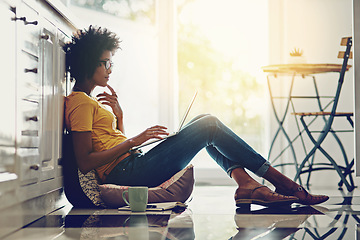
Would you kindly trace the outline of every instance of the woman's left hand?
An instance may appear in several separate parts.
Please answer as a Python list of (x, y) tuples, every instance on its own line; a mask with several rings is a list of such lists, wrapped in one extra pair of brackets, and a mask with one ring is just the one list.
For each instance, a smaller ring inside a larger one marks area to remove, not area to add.
[(111, 94), (106, 93), (106, 92), (98, 94), (96, 97), (98, 98), (98, 101), (105, 105), (107, 105), (111, 107), (113, 111), (113, 112), (118, 119), (122, 119), (123, 117), (123, 112), (121, 107), (118, 101), (118, 98), (116, 93), (113, 88), (109, 85), (107, 85), (108, 88), (111, 92)]

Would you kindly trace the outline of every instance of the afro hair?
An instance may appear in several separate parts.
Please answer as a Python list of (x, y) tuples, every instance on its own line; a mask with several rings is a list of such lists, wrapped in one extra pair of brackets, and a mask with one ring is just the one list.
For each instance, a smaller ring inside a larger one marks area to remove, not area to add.
[(79, 30), (73, 34), (71, 41), (66, 44), (63, 48), (66, 53), (66, 69), (70, 74), (71, 80), (82, 81), (93, 76), (97, 66), (99, 65), (99, 60), (101, 56), (106, 50), (110, 51), (114, 54), (119, 47), (120, 41), (116, 34), (112, 32), (105, 28), (89, 26), (89, 29)]

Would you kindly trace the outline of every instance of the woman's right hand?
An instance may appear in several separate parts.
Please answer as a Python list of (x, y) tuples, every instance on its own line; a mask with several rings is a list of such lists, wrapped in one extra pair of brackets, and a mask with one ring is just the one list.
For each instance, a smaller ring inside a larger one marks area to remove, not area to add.
[(131, 139), (134, 145), (135, 146), (133, 147), (138, 146), (151, 139), (163, 139), (163, 136), (166, 136), (170, 134), (166, 131), (167, 128), (163, 126), (157, 125), (147, 129), (143, 132), (136, 136), (132, 138)]

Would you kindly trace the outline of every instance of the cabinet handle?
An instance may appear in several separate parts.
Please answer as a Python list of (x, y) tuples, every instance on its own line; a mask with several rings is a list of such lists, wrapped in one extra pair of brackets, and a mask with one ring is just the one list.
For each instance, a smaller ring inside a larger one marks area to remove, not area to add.
[(32, 116), (34, 117), (26, 117), (26, 121), (32, 121), (37, 122), (38, 121), (38, 117), (36, 116)]
[(42, 34), (40, 37), (42, 39), (47, 40), (51, 37), (47, 34)]
[(33, 164), (35, 165), (31, 165), (30, 168), (31, 170), (35, 170), (35, 171), (39, 170), (40, 166), (37, 164)]
[(18, 21), (18, 20), (26, 22), (24, 21), (26, 21), (26, 17), (21, 17), (17, 18), (19, 17), (16, 17), (12, 18), (12, 21)]
[(28, 24), (34, 25), (38, 25), (38, 21), (34, 21), (30, 22), (26, 20), (26, 17), (16, 17), (11, 19), (14, 21), (19, 21), (17, 20), (23, 21), (25, 25), (30, 25)]
[(29, 69), (26, 68), (24, 69), (25, 73), (31, 72), (36, 73), (38, 73), (38, 69), (37, 68)]
[(25, 20), (24, 23), (26, 25), (30, 25), (28, 24), (34, 25), (38, 25), (38, 21), (29, 22)]

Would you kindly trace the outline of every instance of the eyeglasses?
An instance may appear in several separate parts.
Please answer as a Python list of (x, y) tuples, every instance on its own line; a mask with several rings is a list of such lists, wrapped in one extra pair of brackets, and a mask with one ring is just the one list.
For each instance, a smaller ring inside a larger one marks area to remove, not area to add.
[(111, 70), (113, 66), (114, 65), (112, 61), (108, 60), (100, 60), (99, 62), (103, 63), (107, 71), (108, 70), (110, 69)]

